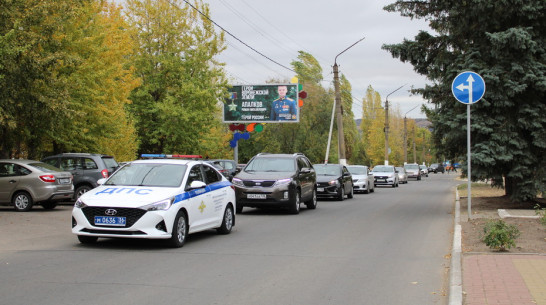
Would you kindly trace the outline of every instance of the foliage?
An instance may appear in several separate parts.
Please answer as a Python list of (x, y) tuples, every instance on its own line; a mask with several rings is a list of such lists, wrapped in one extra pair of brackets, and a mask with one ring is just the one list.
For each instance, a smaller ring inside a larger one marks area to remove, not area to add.
[(515, 239), (521, 234), (515, 225), (510, 225), (506, 224), (503, 220), (499, 219), (500, 220), (492, 220), (487, 222), (484, 228), (484, 235), (483, 239), (484, 243), (492, 249), (496, 249), (500, 251), (504, 251), (511, 248), (511, 247), (515, 247)]
[[(127, 108), (135, 119), (138, 137), (140, 140), (139, 153), (191, 153), (204, 150), (210, 146), (202, 142), (202, 136), (206, 137), (210, 130), (218, 127), (218, 103), (225, 97), (227, 84), (221, 64), (215, 58), (225, 47), (223, 33), (217, 34), (212, 23), (206, 16), (210, 15), (208, 6), (201, 1), (195, 1), (192, 5), (204, 13), (205, 17), (181, 1), (153, 0), (128, 0), (126, 10), (128, 21), (136, 29), (134, 38), (139, 51), (131, 59), (136, 68), (136, 72), (143, 80), (142, 84), (131, 93), (132, 104)], [(218, 138), (217, 134), (210, 138)]]
[(495, 185), (504, 185), (507, 194), (514, 200), (523, 201), (533, 199), (537, 194), (546, 190), (546, 161), (543, 157), (546, 146), (546, 48), (545, 2), (541, 0), (485, 1), (400, 1), (384, 8), (389, 11), (398, 11), (404, 16), (429, 20), (430, 27), (437, 33), (420, 32), (413, 41), (405, 40), (399, 44), (382, 46), (401, 61), (411, 63), (416, 71), (431, 80), (433, 84), (414, 91), (433, 103), (435, 109), (428, 109), (427, 114), (434, 127), (434, 139), (439, 151), (449, 159), (462, 159), (466, 154), (466, 106), (455, 101), (451, 93), (451, 84), (456, 75), (466, 70), (477, 72), (484, 78), (487, 90), (483, 99), (472, 106), (472, 180), (491, 179)]
[(0, 6), (0, 53), (2, 60), (0, 67), (0, 139), (0, 156), (5, 157), (20, 157), (38, 159), (48, 153), (75, 151), (104, 152), (109, 153), (116, 151), (121, 154), (135, 154), (130, 144), (135, 142), (130, 121), (125, 115), (123, 107), (128, 101), (126, 96), (136, 83), (131, 70), (124, 59), (132, 49), (118, 8), (101, 1), (72, 1), (64, 0), (54, 1), (23, 0), (19, 1), (1, 1)]

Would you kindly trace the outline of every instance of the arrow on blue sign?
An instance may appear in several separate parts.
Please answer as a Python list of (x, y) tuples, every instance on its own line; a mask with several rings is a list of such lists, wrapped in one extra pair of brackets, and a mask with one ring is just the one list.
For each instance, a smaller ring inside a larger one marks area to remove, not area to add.
[(483, 96), (485, 92), (485, 83), (482, 77), (478, 74), (470, 71), (465, 71), (467, 72), (460, 73), (454, 80), (452, 84), (452, 92), (456, 99), (460, 102), (466, 104), (472, 104), (478, 102)]

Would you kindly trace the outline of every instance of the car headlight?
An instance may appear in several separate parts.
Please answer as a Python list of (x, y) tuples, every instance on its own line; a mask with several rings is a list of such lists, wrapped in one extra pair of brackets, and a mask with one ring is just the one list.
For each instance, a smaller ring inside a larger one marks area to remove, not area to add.
[(170, 208), (174, 200), (174, 196), (173, 198), (171, 198), (160, 201), (147, 205), (141, 207), (139, 208), (148, 211), (167, 210)]
[(240, 187), (244, 186), (244, 184), (242, 180), (238, 178), (233, 178), (232, 180), (232, 184), (236, 186), (240, 186)]
[(289, 179), (285, 179), (277, 180), (274, 184), (274, 186), (288, 185), (289, 184), (292, 182), (292, 179), (288, 178)]
[(88, 206), (82, 201), (82, 200), (78, 198), (75, 203), (74, 206), (76, 208), (82, 209)]
[(328, 182), (328, 184), (333, 186), (334, 185), (338, 185), (338, 181), (336, 180), (332, 180)]

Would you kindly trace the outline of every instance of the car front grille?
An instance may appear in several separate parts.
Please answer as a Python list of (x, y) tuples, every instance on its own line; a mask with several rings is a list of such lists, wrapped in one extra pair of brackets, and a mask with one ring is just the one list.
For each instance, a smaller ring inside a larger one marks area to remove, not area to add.
[(320, 187), (327, 187), (332, 186), (328, 183), (330, 182), (317, 182), (317, 186)]
[(243, 184), (247, 187), (270, 187), (274, 185), (276, 181), (274, 180), (243, 180)]
[(387, 176), (375, 176), (376, 179), (386, 179), (389, 177)]
[[(90, 224), (94, 225), (94, 216), (109, 216), (105, 212), (106, 210), (113, 209), (117, 211), (115, 217), (126, 217), (126, 223), (125, 227), (130, 227), (144, 215), (147, 211), (141, 209), (131, 208), (122, 208), (100, 207), (84, 207), (82, 211)], [(99, 225), (102, 227), (115, 227), (119, 228), (119, 226), (115, 226)]]

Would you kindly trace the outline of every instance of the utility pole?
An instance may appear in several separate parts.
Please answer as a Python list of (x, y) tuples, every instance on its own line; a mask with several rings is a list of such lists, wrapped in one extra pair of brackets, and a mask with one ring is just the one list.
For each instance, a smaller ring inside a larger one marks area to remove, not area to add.
[[(337, 61), (337, 57), (361, 41), (365, 39), (365, 36), (344, 50), (335, 57), (333, 69), (334, 77), (335, 101), (336, 113), (338, 132), (338, 146), (339, 160), (339, 164), (346, 165), (345, 146), (343, 127), (343, 112), (340, 93), (339, 84), (338, 68)], [(331, 132), (329, 136), (331, 138)], [(327, 149), (329, 150), (329, 146)], [(327, 162), (327, 160), (324, 161)]]
[(413, 128), (413, 155), (414, 159), (413, 163), (416, 164), (417, 164), (416, 147), (415, 136), (416, 138), (415, 129), (415, 125)]
[(398, 88), (387, 95), (385, 105), (385, 154), (385, 165), (388, 165), (389, 147), (388, 135), (389, 127), (389, 121), (388, 110), (389, 108), (388, 97), (392, 94), (400, 89), (406, 85), (404, 84)]
[(415, 109), (415, 108), (419, 106), (419, 104), (408, 111), (404, 116), (404, 164), (407, 164), (407, 117), (406, 117), (408, 113)]

